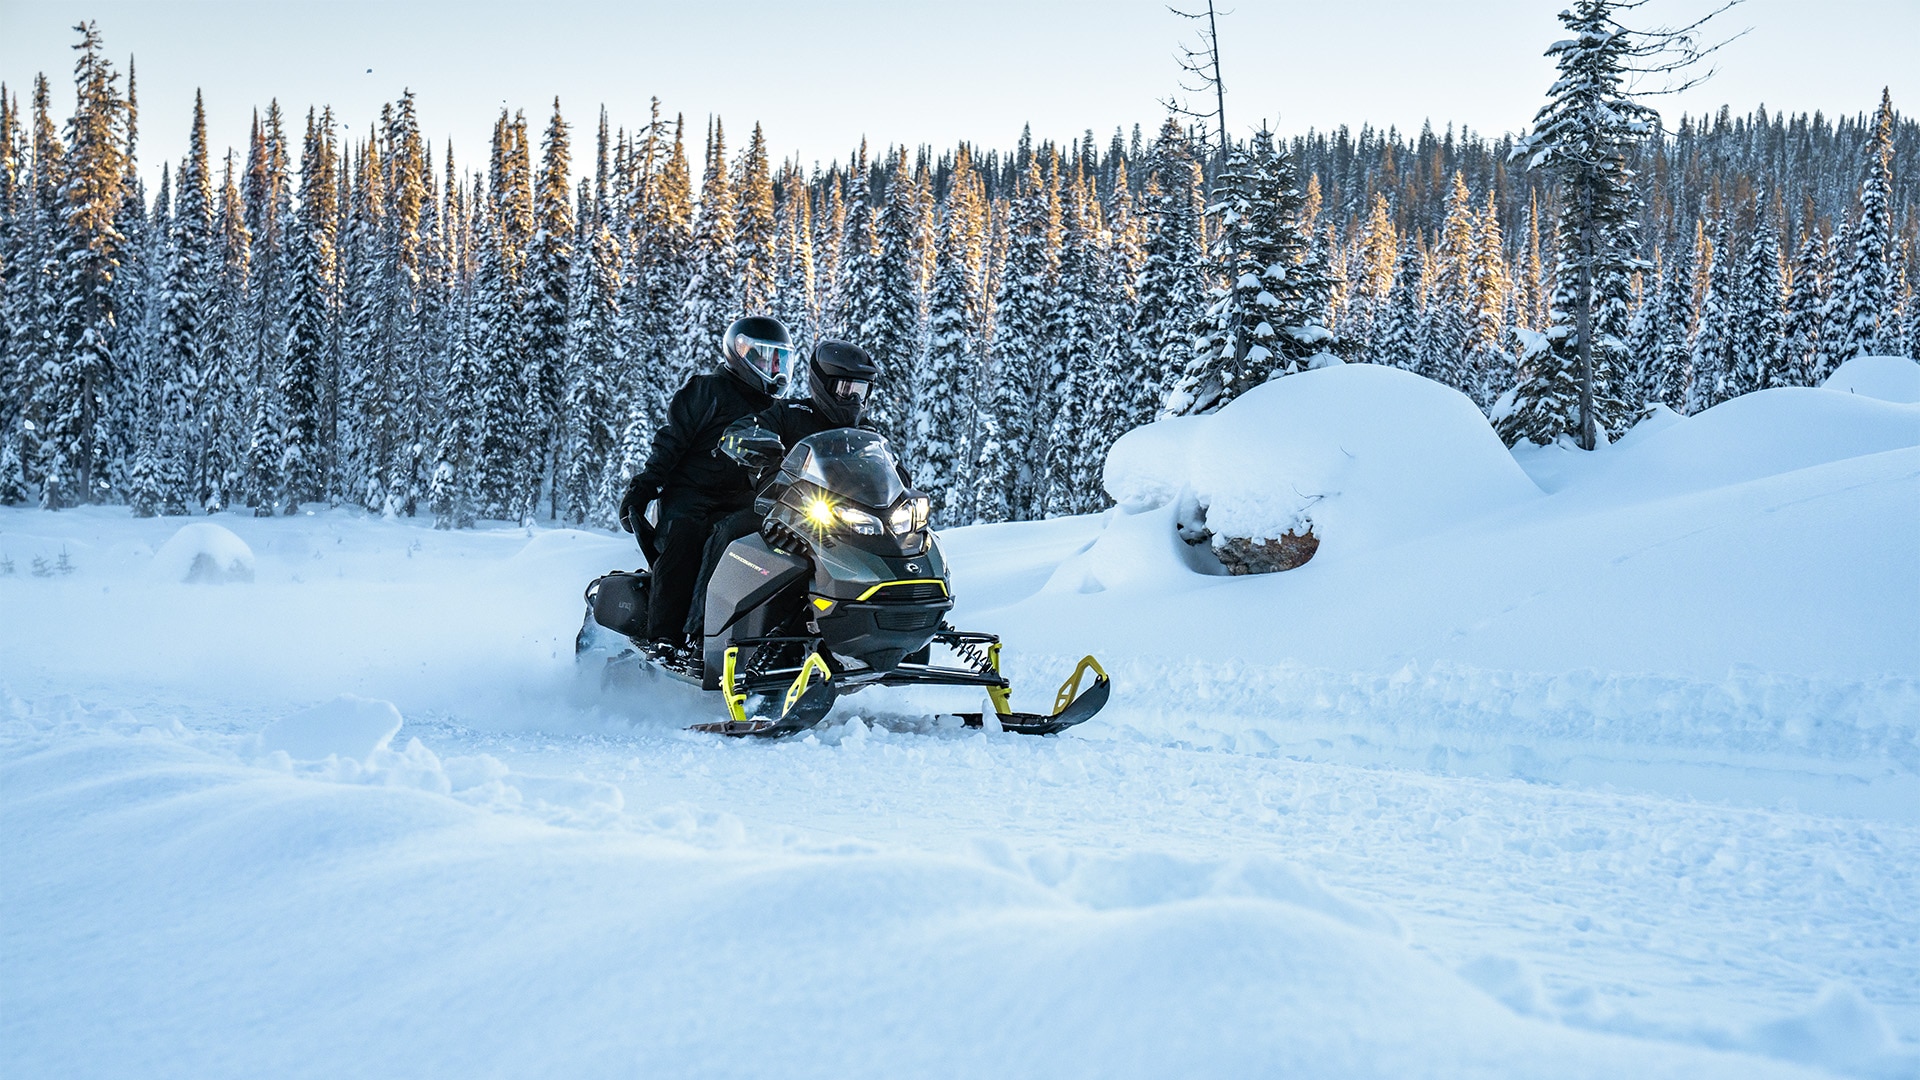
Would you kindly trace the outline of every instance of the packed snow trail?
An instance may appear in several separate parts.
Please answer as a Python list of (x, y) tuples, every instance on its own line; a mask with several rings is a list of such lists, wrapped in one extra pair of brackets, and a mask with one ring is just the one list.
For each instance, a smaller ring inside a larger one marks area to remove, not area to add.
[[(7, 1075), (334, 1075), (376, 1068), (385, 1075), (1533, 1075), (1920, 1076), (1920, 690), (1920, 451), (1898, 446), (1911, 414), (1828, 395), (1669, 422), (1564, 468), (1547, 450), (1522, 459), (1540, 492), (1433, 531), (1254, 580), (1197, 574), (1166, 538), (1179, 505), (948, 533), (961, 623), (1006, 634), (1017, 702), (1044, 700), (1079, 651), (1097, 651), (1117, 677), (1115, 704), (1070, 736), (1040, 740), (963, 730), (933, 717), (978, 701), (875, 691), (847, 698), (814, 736), (767, 745), (688, 734), (714, 707), (683, 687), (609, 696), (571, 665), (583, 584), (634, 559), (629, 537), (551, 528), (445, 532), (338, 511), (287, 519), (133, 520), (117, 509), (0, 514), (0, 1058)], [(1799, 439), (1755, 473), (1742, 443), (1766, 429)]]

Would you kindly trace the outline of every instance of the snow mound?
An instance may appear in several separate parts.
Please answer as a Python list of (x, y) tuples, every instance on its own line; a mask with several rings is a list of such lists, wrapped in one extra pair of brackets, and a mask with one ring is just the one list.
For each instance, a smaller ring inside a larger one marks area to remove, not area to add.
[(1825, 389), (1906, 404), (1920, 403), (1920, 364), (1910, 359), (1892, 356), (1862, 356), (1842, 363), (1822, 385)]
[(255, 572), (255, 557), (250, 547), (229, 529), (207, 522), (196, 522), (182, 527), (154, 554), (153, 568), (164, 580), (200, 584), (218, 584), (253, 581)]
[(271, 723), (261, 733), (261, 748), (267, 752), (282, 751), (295, 761), (320, 761), (334, 756), (366, 762), (378, 751), (387, 749), (403, 723), (398, 707), (388, 701), (343, 695), (330, 702)]
[(1123, 435), (1108, 455), (1103, 482), (1125, 514), (1139, 514), (1178, 501), (1192, 506), (1179, 516), (1219, 537), (1270, 540), (1311, 530), (1323, 545), (1319, 558), (1401, 542), (1540, 496), (1469, 398), (1443, 385), (1399, 369), (1355, 364), (1316, 369), (1263, 384), (1210, 415), (1163, 420)]
[(1668, 421), (1641, 438), (1638, 427), (1617, 445), (1598, 452), (1587, 479), (1577, 478), (1566, 487), (1569, 492), (1612, 492), (1643, 500), (1734, 485), (1848, 459), (1920, 445), (1920, 409), (1873, 397), (1808, 388), (1775, 388), (1742, 395), (1678, 422)]

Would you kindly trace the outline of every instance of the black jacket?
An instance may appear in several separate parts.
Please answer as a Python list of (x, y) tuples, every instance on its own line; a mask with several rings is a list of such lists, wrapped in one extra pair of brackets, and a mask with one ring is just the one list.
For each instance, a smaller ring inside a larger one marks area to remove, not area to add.
[(696, 489), (722, 498), (733, 497), (744, 503), (752, 497), (752, 476), (735, 462), (715, 451), (722, 433), (733, 421), (767, 409), (775, 399), (746, 385), (729, 374), (717, 372), (690, 377), (670, 402), (666, 423), (655, 433), (647, 463), (631, 483), (637, 491), (663, 492), (675, 489)]

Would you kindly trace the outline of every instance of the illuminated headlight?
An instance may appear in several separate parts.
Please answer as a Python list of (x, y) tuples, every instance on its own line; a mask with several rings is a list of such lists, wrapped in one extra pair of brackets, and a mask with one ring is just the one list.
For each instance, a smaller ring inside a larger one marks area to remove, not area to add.
[(929, 515), (929, 500), (924, 495), (904, 501), (893, 509), (889, 516), (889, 524), (892, 532), (898, 535), (904, 535), (925, 528)]
[(808, 521), (819, 527), (824, 528), (832, 526), (836, 520), (831, 504), (824, 498), (815, 497), (807, 502), (805, 506), (805, 514)]
[(857, 535), (876, 536), (881, 534), (884, 530), (880, 519), (867, 511), (852, 506), (840, 506), (832, 508), (839, 521)]

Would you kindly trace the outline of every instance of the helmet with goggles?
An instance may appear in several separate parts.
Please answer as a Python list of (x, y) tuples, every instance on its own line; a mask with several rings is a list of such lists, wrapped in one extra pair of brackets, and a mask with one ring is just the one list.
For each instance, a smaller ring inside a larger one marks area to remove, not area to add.
[(878, 372), (877, 364), (865, 350), (846, 341), (825, 338), (814, 347), (809, 368), (809, 389), (814, 408), (831, 423), (843, 427), (856, 425)]
[(793, 343), (787, 328), (777, 319), (767, 316), (749, 316), (734, 321), (722, 337), (721, 350), (726, 367), (735, 377), (760, 392), (777, 396), (785, 391), (792, 371)]

